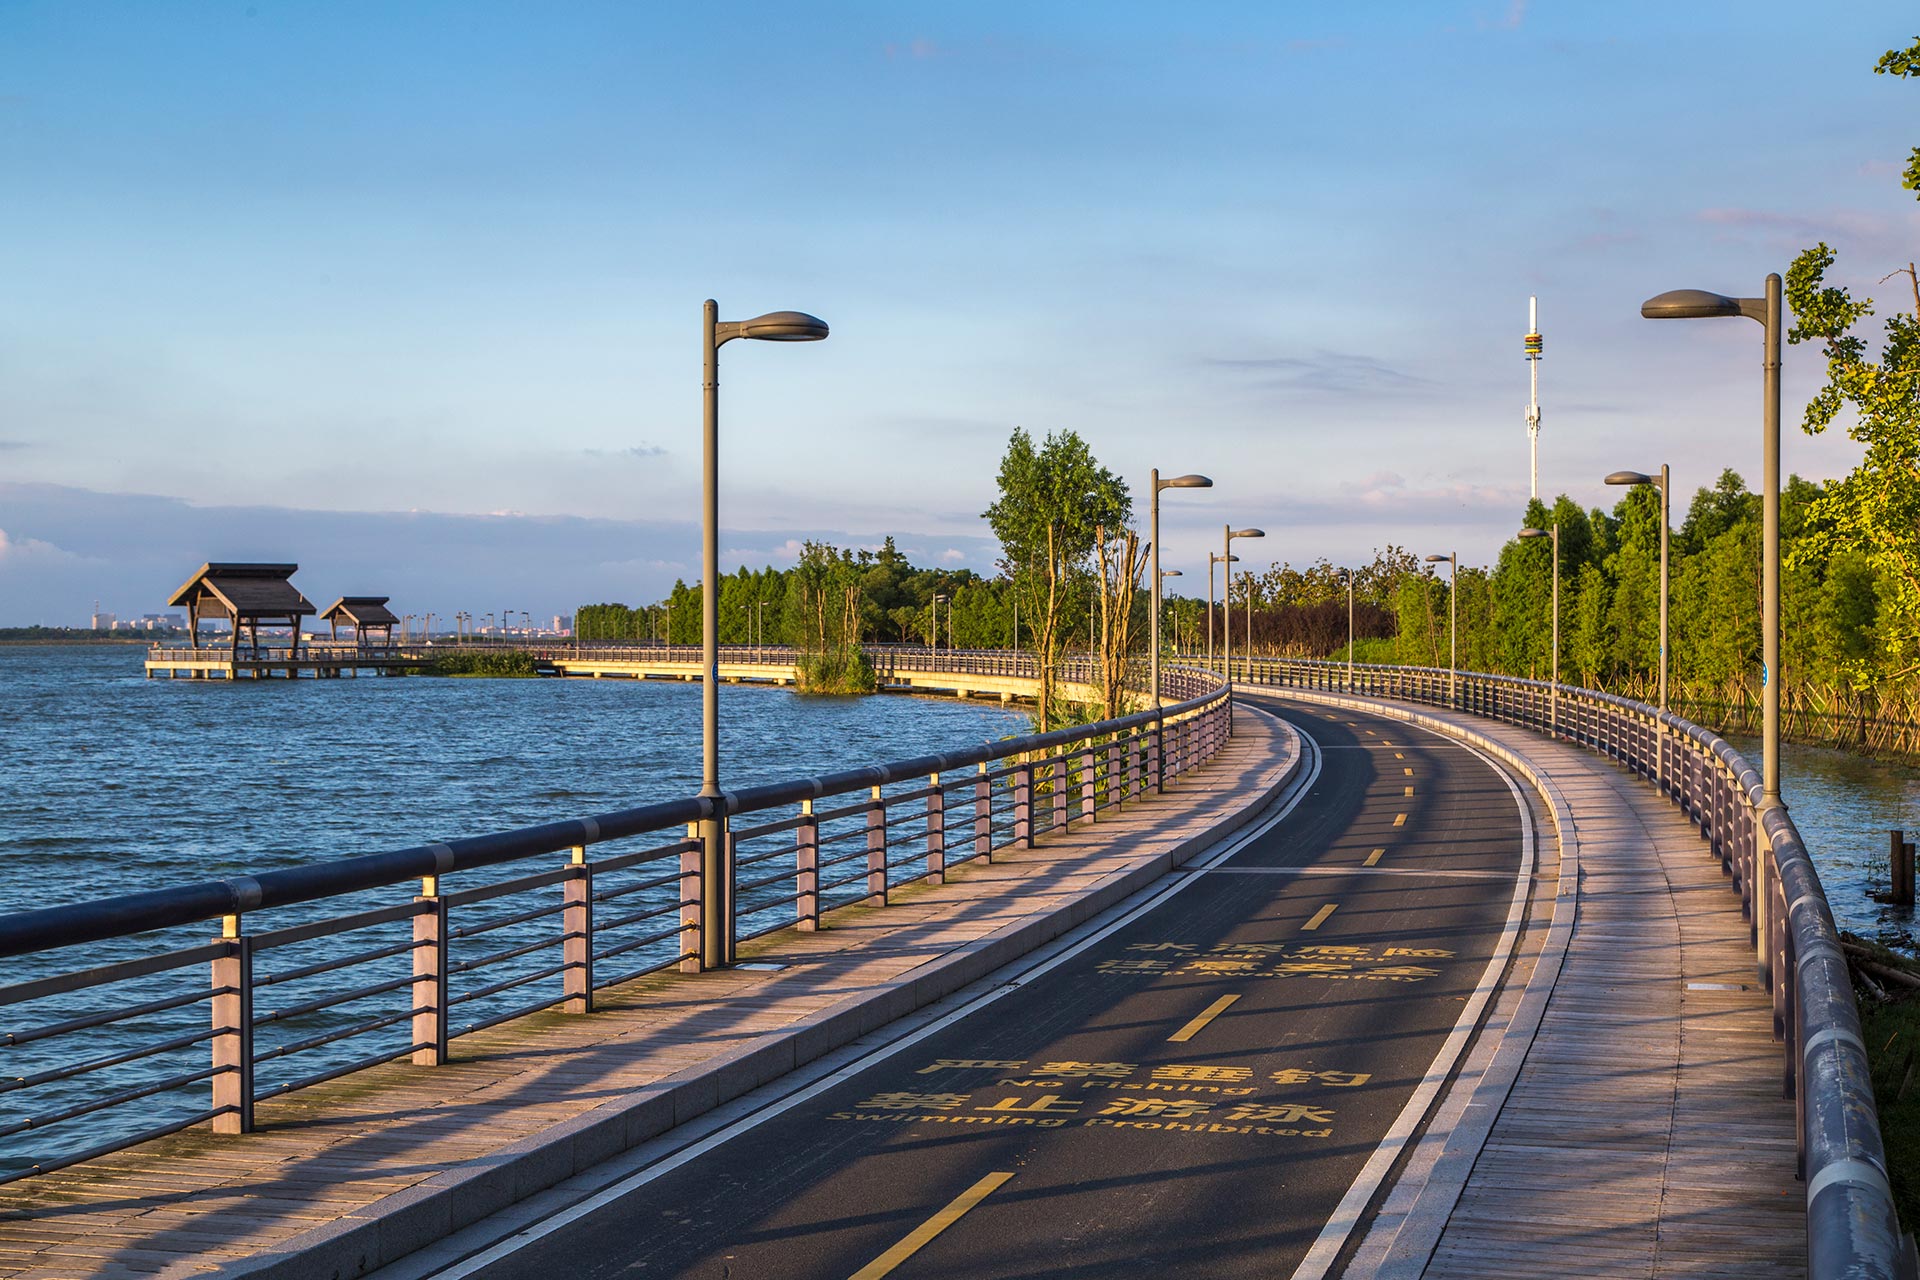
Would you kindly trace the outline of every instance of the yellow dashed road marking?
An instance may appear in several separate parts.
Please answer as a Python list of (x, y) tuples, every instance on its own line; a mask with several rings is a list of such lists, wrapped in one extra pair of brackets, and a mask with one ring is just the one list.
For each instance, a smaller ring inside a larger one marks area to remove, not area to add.
[(1302, 926), (1303, 930), (1317, 930), (1324, 921), (1336, 910), (1337, 904), (1329, 903), (1320, 908), (1310, 920)]

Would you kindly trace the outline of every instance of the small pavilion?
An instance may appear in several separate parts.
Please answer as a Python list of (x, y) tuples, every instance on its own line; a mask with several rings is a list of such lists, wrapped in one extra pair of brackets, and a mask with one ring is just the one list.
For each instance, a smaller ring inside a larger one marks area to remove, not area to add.
[(208, 562), (169, 599), (169, 607), (186, 607), (189, 618), (188, 628), (194, 649), (199, 649), (199, 624), (202, 618), (227, 618), (232, 626), (232, 660), (238, 660), (242, 628), (247, 630), (254, 657), (259, 655), (259, 628), (262, 623), (288, 626), (290, 633), (289, 658), (298, 657), (302, 617), (315, 614), (315, 608), (290, 581), (297, 564), (229, 563)]
[(380, 647), (391, 647), (393, 627), (400, 620), (387, 606), (390, 597), (358, 596), (343, 596), (319, 613), (318, 620), (330, 624), (332, 638), (337, 641), (343, 622), (351, 627), (358, 647), (366, 649), (377, 639)]

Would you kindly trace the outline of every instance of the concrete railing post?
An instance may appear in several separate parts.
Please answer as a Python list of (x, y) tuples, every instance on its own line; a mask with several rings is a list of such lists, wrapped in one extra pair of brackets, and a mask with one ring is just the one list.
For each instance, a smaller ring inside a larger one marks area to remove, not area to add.
[(703, 878), (703, 846), (700, 822), (688, 823), (687, 842), (680, 857), (679, 895), (681, 907), (681, 939), (679, 971), (683, 973), (698, 973), (702, 970)]
[(1030, 760), (1024, 760), (1015, 768), (1014, 776), (1013, 839), (1016, 847), (1024, 849), (1034, 848), (1033, 793), (1034, 768)]
[(1080, 756), (1082, 817), (1091, 822), (1097, 819), (1098, 774), (1096, 767), (1097, 756), (1090, 740), (1083, 748)]
[(438, 890), (438, 876), (423, 877), (421, 894), (415, 899), (417, 910), (413, 920), (412, 974), (412, 1064), (427, 1066), (444, 1065), (448, 1056), (448, 953), (449, 945), (447, 905)]
[(934, 885), (944, 884), (944, 873), (946, 868), (945, 845), (945, 797), (938, 773), (932, 773), (929, 779), (931, 790), (926, 800), (927, 881)]
[(1065, 830), (1070, 822), (1069, 794), (1070, 782), (1067, 753), (1063, 750), (1053, 758), (1051, 769), (1052, 801), (1052, 828), (1058, 830)]
[(991, 863), (993, 850), (992, 831), (992, 784), (988, 763), (982, 762), (978, 767), (978, 775), (974, 784), (974, 834), (975, 856)]
[(736, 925), (734, 906), (735, 848), (724, 796), (712, 800), (717, 812), (696, 826), (699, 847), (699, 953), (701, 966), (707, 970), (731, 966), (735, 957)]
[(224, 949), (211, 963), (211, 1022), (214, 1035), (211, 1041), (211, 1065), (217, 1072), (211, 1078), (211, 1106), (219, 1111), (212, 1123), (216, 1134), (239, 1134), (253, 1132), (254, 1056), (251, 939), (244, 934), (240, 915), (224, 916), (221, 936), (214, 941)]
[(818, 873), (819, 855), (819, 825), (814, 813), (814, 802), (810, 799), (801, 801), (800, 824), (795, 828), (796, 886), (796, 929), (805, 932), (817, 931), (819, 925)]
[(1127, 744), (1127, 779), (1126, 790), (1128, 798), (1137, 798), (1141, 793), (1143, 784), (1142, 751), (1143, 735), (1138, 732), (1130, 735)]
[(1121, 748), (1118, 740), (1108, 742), (1105, 753), (1107, 776), (1107, 797), (1109, 806), (1116, 807), (1124, 800), (1127, 780), (1121, 762)]
[(867, 904), (885, 906), (887, 901), (887, 841), (885, 804), (881, 785), (872, 787), (865, 815), (865, 826), (867, 857)]
[(584, 847), (575, 846), (569, 852), (568, 879), (563, 882), (563, 954), (564, 1012), (577, 1014), (591, 1012), (593, 999), (593, 875)]

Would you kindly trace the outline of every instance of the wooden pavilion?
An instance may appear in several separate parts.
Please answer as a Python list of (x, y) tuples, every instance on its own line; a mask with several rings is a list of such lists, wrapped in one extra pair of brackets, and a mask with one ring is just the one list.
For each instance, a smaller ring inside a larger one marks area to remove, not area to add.
[(288, 626), (290, 633), (288, 658), (298, 658), (302, 617), (314, 614), (316, 609), (289, 580), (299, 566), (290, 564), (228, 563), (208, 562), (169, 599), (169, 607), (186, 607), (189, 617), (188, 631), (195, 649), (199, 648), (199, 623), (202, 618), (227, 618), (231, 624), (231, 661), (238, 661), (242, 628), (248, 632), (253, 657), (260, 656), (259, 628), (262, 623)]
[(342, 596), (319, 613), (318, 621), (330, 624), (332, 639), (338, 640), (342, 623), (352, 626), (354, 638), (359, 648), (369, 648), (376, 639), (380, 648), (391, 648), (394, 625), (400, 620), (387, 606), (390, 597), (358, 596)]

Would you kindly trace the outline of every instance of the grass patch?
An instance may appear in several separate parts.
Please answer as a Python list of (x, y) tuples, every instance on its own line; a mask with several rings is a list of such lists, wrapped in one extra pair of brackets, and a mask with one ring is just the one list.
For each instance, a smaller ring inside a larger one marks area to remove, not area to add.
[(531, 653), (515, 650), (467, 650), (436, 655), (431, 665), (421, 669), (423, 674), (456, 677), (524, 678), (535, 677), (538, 673), (535, 660)]
[[(1920, 1225), (1920, 990), (1875, 977), (1890, 999), (1883, 1001), (1865, 988), (1855, 970), (1856, 994), (1868, 1056), (1876, 1105), (1896, 1207), (1904, 1228), (1910, 1232)], [(1868, 950), (1877, 964), (1920, 975), (1920, 964), (1869, 940), (1846, 935), (1847, 941)]]
[(863, 695), (876, 693), (879, 686), (877, 672), (870, 658), (856, 645), (844, 645), (827, 649), (807, 651), (800, 654), (796, 666), (796, 688), (799, 693), (822, 695)]

